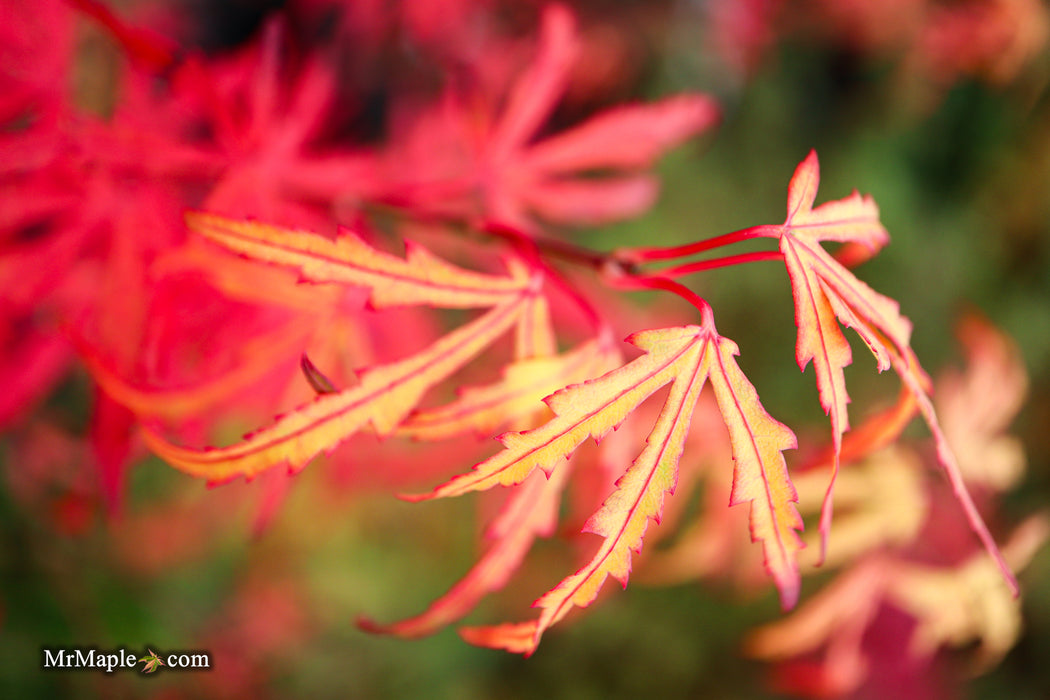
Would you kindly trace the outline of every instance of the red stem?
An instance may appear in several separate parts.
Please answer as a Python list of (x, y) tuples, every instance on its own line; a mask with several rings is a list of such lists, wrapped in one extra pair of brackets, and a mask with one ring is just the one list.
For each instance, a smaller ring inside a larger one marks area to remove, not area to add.
[(560, 240), (536, 237), (504, 223), (492, 221), (485, 221), (479, 226), (480, 230), (493, 235), (516, 242), (527, 241), (534, 250), (543, 252), (555, 257), (579, 264), (581, 263), (596, 269), (600, 269), (610, 261), (610, 255), (582, 247)]
[(613, 254), (616, 259), (632, 263), (638, 263), (679, 258), (684, 257), (753, 238), (775, 236), (780, 234), (781, 226), (761, 225), (747, 228), (700, 241), (673, 247), (631, 248), (618, 250)]
[(510, 241), (532, 265), (543, 270), (546, 277), (558, 287), (579, 307), (596, 331), (604, 326), (601, 316), (592, 304), (572, 285), (542, 256), (541, 251), (600, 269), (608, 261), (604, 255), (567, 243), (550, 239), (537, 239), (508, 225), (495, 222), (484, 222), (479, 228), (485, 232), (493, 234)]
[(676, 257), (669, 251), (683, 251), (687, 254), (780, 231), (778, 226), (758, 226), (677, 248), (659, 249), (630, 249), (608, 253), (603, 253), (560, 240), (538, 237), (508, 224), (489, 220), (474, 223), (474, 229), (508, 240), (535, 267), (543, 270), (549, 279), (577, 304), (596, 329), (603, 325), (597, 310), (551, 265), (546, 256), (590, 267), (598, 271), (610, 286), (623, 289), (644, 289), (669, 291), (683, 298), (700, 312), (703, 324), (713, 327), (713, 312), (708, 302), (687, 287), (670, 278), (708, 269), (763, 260), (782, 259), (782, 254), (775, 251), (750, 253), (691, 263), (648, 275), (640, 275), (635, 272), (635, 263), (644, 261), (646, 251), (654, 251), (652, 260)]
[(769, 260), (783, 260), (783, 254), (778, 251), (761, 251), (689, 263), (654, 272), (653, 276), (668, 278), (675, 278), (702, 271), (729, 266)]
[(655, 276), (623, 275), (607, 279), (611, 286), (626, 289), (638, 289), (661, 290), (669, 291), (678, 295), (695, 307), (700, 313), (704, 325), (713, 325), (713, 312), (708, 302), (687, 287), (673, 280)]

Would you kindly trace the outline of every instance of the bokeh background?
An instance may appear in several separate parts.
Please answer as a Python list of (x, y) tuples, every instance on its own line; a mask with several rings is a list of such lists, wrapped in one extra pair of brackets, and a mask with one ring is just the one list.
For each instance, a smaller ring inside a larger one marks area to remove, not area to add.
[[(769, 686), (769, 667), (740, 653), (746, 631), (779, 615), (774, 591), (743, 597), (726, 585), (629, 586), (549, 634), (529, 660), (467, 645), (450, 629), (417, 642), (370, 635), (354, 627), (359, 614), (387, 621), (420, 611), (471, 566), (478, 547), (477, 507), (471, 500), (413, 505), (397, 501), (378, 479), (347, 477), (350, 486), (337, 489), (321, 463), (304, 470), (261, 534), (256, 533), (258, 485), (237, 483), (210, 489), (144, 454), (128, 473), (122, 514), (108, 517), (83, 439), (92, 429), (93, 388), (87, 371), (75, 364), (35, 403), (9, 419), (0, 445), (0, 695), (11, 698), (66, 697), (638, 698), (780, 698)], [(913, 347), (933, 373), (961, 361), (953, 330), (961, 314), (975, 308), (1015, 340), (1030, 375), (1030, 395), (1013, 428), (1025, 446), (1029, 467), (1022, 485), (1007, 496), (1003, 510), (1020, 518), (1045, 506), (1050, 490), (1050, 65), (1047, 4), (1033, 0), (923, 1), (581, 1), (573, 3), (587, 47), (580, 74), (552, 119), (555, 129), (614, 103), (697, 89), (715, 96), (723, 109), (722, 125), (661, 161), (661, 199), (645, 217), (579, 234), (594, 248), (695, 240), (759, 223), (781, 221), (787, 178), (811, 147), (821, 155), (821, 200), (858, 190), (874, 195), (893, 241), (859, 276), (897, 301), (915, 325)], [(742, 347), (741, 363), (771, 413), (820, 430), (824, 424), (809, 378), (798, 380), (788, 281), (778, 265), (712, 271), (696, 283), (718, 312), (719, 328)], [(1023, 574), (1025, 630), (1001, 665), (961, 686), (947, 682), (930, 697), (1050, 698), (1050, 554), (1043, 550)], [(379, 133), (391, 83), (404, 84), (415, 50), (404, 32), (375, 30), (368, 21), (397, 23), (399, 3), (359, 2), (347, 76), (359, 99), (352, 121), (362, 133)], [(112, 3), (117, 13), (212, 55), (229, 52), (256, 36), (284, 3)], [(165, 672), (155, 675), (41, 672), (42, 645), (211, 650), (220, 671), (204, 674)], [(81, 14), (75, 21), (70, 86), (79, 107), (103, 116), (111, 111), (122, 53), (110, 35)], [(567, 549), (540, 542), (530, 572), (481, 605), (468, 621), (520, 619), (523, 604), (553, 583), (541, 562), (565, 562)], [(534, 26), (538, 3), (461, 2), (447, 7), (450, 18), (482, 13), (514, 31)], [(849, 377), (856, 406), (884, 390), (859, 351)], [(966, 676), (968, 649), (945, 655), (944, 673)], [(361, 446), (367, 469), (380, 469), (384, 453)], [(302, 3), (297, 12), (336, 12), (337, 3)], [(11, 121), (3, 135), (11, 137), (24, 127)], [(427, 460), (409, 449), (399, 460)]]

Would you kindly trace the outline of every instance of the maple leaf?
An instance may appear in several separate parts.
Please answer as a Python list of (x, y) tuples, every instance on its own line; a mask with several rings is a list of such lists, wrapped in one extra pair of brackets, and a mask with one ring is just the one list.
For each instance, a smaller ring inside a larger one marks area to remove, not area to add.
[(251, 221), (242, 221), (204, 213), (187, 214), (187, 225), (194, 231), (219, 244), (256, 260), (299, 268), (303, 280), (318, 283), (337, 283), (365, 287), (370, 290), (369, 303), (373, 308), (419, 304), (445, 308), (466, 308), (490, 306), (521, 296), (531, 283), (529, 275), (519, 266), (512, 267), (510, 277), (500, 277), (471, 271), (448, 264), (409, 240), (405, 242), (406, 258), (402, 259), (373, 248), (351, 231), (343, 229), (334, 241), (311, 232), (277, 227)]
[(1018, 588), (1015, 580), (968, 493), (954, 455), (943, 434), (927, 391), (929, 381), (910, 348), (911, 322), (900, 314), (897, 302), (876, 292), (856, 277), (820, 245), (822, 241), (861, 244), (874, 251), (886, 243), (889, 236), (879, 221), (878, 209), (873, 200), (854, 191), (850, 196), (813, 207), (819, 183), (819, 165), (816, 152), (812, 150), (796, 169), (788, 186), (787, 216), (783, 225), (754, 227), (754, 235), (777, 238), (792, 284), (797, 330), (796, 358), (801, 370), (813, 361), (821, 404), (831, 421), (834, 454), (832, 473), (822, 508), (820, 525), (822, 557), (826, 549), (832, 514), (832, 495), (842, 447), (842, 434), (849, 429), (846, 388), (843, 369), (853, 361), (850, 347), (837, 322), (855, 330), (875, 356), (879, 372), (892, 366), (913, 396), (935, 439), (939, 460), (972, 527), (1014, 591)]
[(830, 527), (832, 507), (831, 495), (839, 464), (842, 436), (849, 428), (847, 409), (848, 398), (843, 369), (852, 362), (851, 349), (836, 321), (836, 317), (857, 330), (876, 356), (880, 372), (890, 366), (889, 358), (881, 343), (865, 331), (866, 326), (857, 319), (857, 315), (874, 324), (905, 352), (909, 345), (911, 325), (900, 313), (896, 302), (877, 293), (858, 279), (820, 246), (820, 241), (854, 242), (875, 249), (885, 244), (889, 236), (879, 221), (878, 210), (873, 200), (856, 192), (849, 197), (813, 208), (819, 182), (819, 166), (815, 151), (811, 151), (795, 172), (789, 184), (787, 214), (784, 224), (762, 234), (778, 238), (791, 281), (798, 329), (796, 357), (801, 370), (813, 361), (821, 404), (831, 421), (834, 454), (831, 480), (822, 510), (820, 530), (824, 552)]
[[(963, 646), (975, 640), (981, 643), (974, 665), (977, 669), (990, 667), (999, 661), (1016, 642), (1021, 630), (1021, 603), (1002, 582), (996, 567), (986, 557), (975, 556), (952, 568), (940, 568), (909, 562), (898, 564), (886, 595), (898, 606), (920, 620), (910, 641), (910, 652), (917, 656), (929, 656), (942, 646)], [(1045, 511), (1028, 518), (1017, 527), (1004, 546), (1005, 556), (1013, 567), (1023, 569), (1050, 538), (1050, 518)]]
[(139, 662), (144, 663), (144, 666), (141, 672), (144, 673), (153, 673), (160, 667), (165, 666), (164, 662), (159, 657), (152, 649), (148, 649), (148, 655), (139, 659)]
[(429, 388), (456, 372), (520, 320), (525, 295), (519, 299), (497, 306), (479, 318), (449, 333), (424, 350), (403, 360), (362, 370), (360, 383), (337, 393), (326, 393), (282, 416), (272, 425), (248, 436), (244, 442), (223, 449), (197, 450), (176, 447), (148, 429), (144, 434), (148, 445), (159, 455), (178, 468), (213, 482), (221, 482), (239, 475), (251, 476), (276, 464), (287, 463), (292, 470), (299, 470), (321, 452), (330, 450), (354, 433), (370, 425), (380, 435), (389, 435), (409, 414)]
[(797, 446), (793, 432), (766, 414), (754, 389), (736, 365), (737, 346), (717, 333), (708, 314), (704, 325), (666, 328), (635, 333), (626, 340), (646, 352), (641, 357), (598, 378), (562, 389), (545, 400), (556, 416), (539, 428), (499, 436), (506, 449), (428, 494), (406, 497), (415, 500), (457, 495), (494, 486), (520, 484), (537, 468), (551, 477), (589, 436), (600, 441), (653, 393), (670, 383), (670, 391), (642, 452), (617, 482), (617, 489), (585, 524), (585, 530), (605, 538), (592, 560), (533, 604), (544, 611), (531, 625), (531, 642), (523, 644), (520, 624), (489, 629), (510, 632), (513, 642), (499, 632), (466, 631), (468, 638), (489, 640), (495, 645), (531, 654), (545, 629), (559, 621), (573, 607), (589, 606), (610, 574), (626, 586), (631, 569), (631, 553), (640, 551), (649, 520), (659, 520), (665, 496), (675, 490), (678, 464), (696, 401), (705, 382), (710, 380), (729, 431), (736, 463), (731, 505), (751, 502), (751, 539), (763, 542), (766, 566), (777, 584), (785, 609), (797, 601), (799, 578), (797, 554), (802, 545), (797, 533), (803, 524), (792, 502), (798, 499), (787, 475), (782, 451)]
[[(873, 629), (890, 606), (909, 615), (915, 620), (910, 639), (902, 645), (908, 661), (929, 661), (939, 648), (979, 643), (977, 668), (998, 660), (1015, 642), (1020, 629), (1020, 603), (1003, 580), (996, 566), (984, 555), (972, 557), (955, 566), (931, 566), (881, 551), (873, 551), (843, 573), (789, 617), (754, 631), (745, 645), (749, 655), (781, 661), (823, 650), (819, 667), (813, 669), (824, 696), (848, 695), (877, 676), (887, 653), (897, 654), (903, 640), (888, 644), (871, 644)], [(1008, 562), (1018, 570), (1025, 567), (1050, 536), (1050, 521), (1045, 513), (1038, 513), (1016, 528), (1003, 549)], [(893, 663), (900, 666), (902, 659), (894, 656)]]
[(981, 484), (1002, 492), (1016, 484), (1023, 475), (1026, 460), (1020, 440), (1003, 432), (1021, 408), (1028, 388), (1028, 380), (1020, 354), (1014, 343), (982, 316), (972, 313), (966, 315), (957, 326), (957, 333), (966, 351), (967, 365), (965, 373), (950, 373), (939, 379), (936, 407), (941, 417), (945, 435), (959, 457), (960, 467), (968, 483)]
[(293, 231), (252, 222), (240, 222), (208, 215), (192, 215), (189, 224), (210, 239), (256, 259), (297, 267), (306, 281), (336, 282), (367, 287), (372, 307), (414, 304), (451, 307), (490, 306), (485, 314), (443, 336), (423, 350), (404, 359), (358, 371), (359, 383), (342, 391), (325, 394), (279, 418), (277, 422), (248, 436), (244, 442), (220, 449), (196, 450), (175, 446), (150, 429), (144, 431), (146, 442), (156, 453), (180, 469), (215, 483), (240, 475), (250, 477), (274, 465), (285, 463), (296, 472), (320, 453), (329, 451), (357, 431), (370, 427), (380, 436), (390, 435), (416, 407), (426, 391), (461, 368), (521, 320), (532, 322), (541, 279), (512, 262), (512, 277), (496, 277), (454, 267), (418, 247), (409, 246), (406, 259), (379, 252), (348, 232), (334, 241), (306, 231)]
[[(590, 225), (638, 216), (652, 205), (658, 191), (658, 180), (643, 170), (650, 167), (664, 152), (717, 123), (719, 111), (714, 101), (704, 94), (683, 94), (648, 105), (628, 105), (606, 111), (579, 125), (548, 138), (534, 139), (568, 86), (571, 69), (579, 54), (579, 39), (575, 19), (567, 7), (551, 3), (542, 12), (538, 46), (532, 63), (512, 82), (501, 105), (485, 104), (479, 115), (476, 100), (450, 91), (438, 105), (415, 119), (388, 160), (393, 186), (388, 198), (425, 212), (458, 217), (483, 217), (527, 231), (536, 230), (531, 214), (559, 223)], [(436, 153), (435, 142), (443, 147)]]
[[(665, 513), (664, 522), (675, 527), (665, 531), (661, 547), (648, 549), (640, 574), (645, 585), (675, 585), (704, 578), (729, 581), (740, 590), (763, 590), (768, 584), (768, 575), (762, 565), (762, 552), (748, 546), (747, 512), (725, 507), (732, 491), (733, 474), (722, 466), (733, 456), (728, 434), (720, 436), (723, 420), (714, 395), (705, 402), (702, 396), (693, 419), (691, 444), (687, 445), (688, 457), (681, 464), (678, 491), (683, 494), (700, 493), (700, 502), (679, 498), (676, 511)], [(797, 492), (802, 495), (793, 476)]]

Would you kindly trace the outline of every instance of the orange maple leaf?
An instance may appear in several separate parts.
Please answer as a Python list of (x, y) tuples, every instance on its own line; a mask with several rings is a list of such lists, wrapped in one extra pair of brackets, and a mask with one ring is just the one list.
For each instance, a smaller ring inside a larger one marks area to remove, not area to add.
[(823, 249), (819, 242), (826, 240), (861, 244), (872, 250), (879, 248), (889, 239), (879, 220), (878, 208), (871, 198), (855, 192), (849, 197), (813, 207), (819, 183), (819, 166), (815, 150), (811, 152), (795, 171), (788, 188), (787, 216), (783, 225), (766, 227), (762, 235), (778, 238), (792, 284), (798, 333), (796, 357), (801, 370), (813, 361), (821, 404), (831, 421), (834, 454), (831, 480), (822, 510), (820, 528), (823, 552), (826, 547), (832, 512), (831, 495), (839, 464), (842, 434), (849, 429), (847, 410), (848, 397), (843, 369), (852, 362), (851, 349), (835, 318), (859, 332), (877, 357), (880, 372), (890, 367), (890, 361), (880, 342), (870, 337), (858, 316), (873, 324), (906, 353), (909, 346), (911, 323), (899, 314), (898, 303), (877, 293), (861, 281)]
[[(640, 550), (649, 520), (659, 520), (666, 494), (674, 492), (679, 462), (695, 404), (705, 382), (710, 380), (730, 434), (736, 465), (731, 505), (751, 502), (751, 539), (763, 542), (766, 566), (780, 590), (783, 606), (790, 609), (797, 601), (799, 582), (797, 555), (802, 546), (797, 532), (803, 525), (794, 504), (798, 497), (789, 479), (782, 451), (796, 447), (795, 434), (767, 414), (760, 404), (756, 391), (736, 365), (737, 345), (718, 334), (708, 313), (704, 325), (667, 328), (636, 333), (626, 340), (646, 352), (639, 358), (598, 378), (562, 389), (545, 400), (556, 416), (539, 428), (500, 436), (505, 450), (425, 495), (408, 497), (415, 501), (522, 483), (537, 467), (550, 476), (565, 468), (564, 462), (589, 436), (599, 440), (615, 428), (648, 397), (667, 384), (672, 386), (643, 451), (617, 483), (617, 489), (585, 524), (585, 530), (605, 538), (592, 560), (533, 604), (543, 610), (538, 620), (531, 623), (531, 643), (522, 643), (521, 624), (465, 632), (469, 639), (528, 653), (534, 650), (544, 630), (559, 621), (573, 607), (589, 606), (610, 574), (626, 586), (631, 569), (631, 554)], [(506, 630), (512, 638), (502, 639)]]
[(810, 360), (814, 363), (821, 404), (831, 419), (834, 454), (831, 479), (823, 502), (820, 525), (822, 560), (830, 529), (832, 514), (832, 493), (840, 459), (843, 432), (849, 428), (846, 406), (849, 401), (842, 369), (853, 361), (850, 348), (836, 320), (856, 331), (874, 354), (880, 371), (893, 366), (917, 404), (934, 437), (939, 460), (973, 529), (996, 562), (1012, 590), (1017, 591), (1016, 581), (970, 497), (954, 455), (943, 434), (927, 391), (929, 381), (910, 347), (911, 322), (900, 314), (897, 302), (876, 292), (856, 277), (820, 245), (822, 240), (864, 245), (873, 251), (885, 244), (889, 237), (878, 218), (878, 210), (873, 200), (854, 191), (849, 197), (813, 207), (819, 183), (819, 164), (815, 151), (811, 151), (797, 168), (788, 186), (787, 218), (781, 226), (762, 226), (752, 229), (754, 235), (778, 238), (793, 290), (797, 329), (796, 360), (803, 371)]
[(519, 344), (538, 344), (537, 309), (541, 276), (529, 274), (520, 263), (510, 262), (511, 276), (502, 277), (465, 270), (440, 260), (419, 247), (410, 247), (406, 260), (381, 252), (348, 233), (334, 241), (306, 231), (294, 231), (252, 222), (241, 222), (210, 215), (190, 215), (189, 224), (210, 239), (258, 260), (298, 268), (305, 280), (316, 283), (331, 282), (367, 287), (373, 307), (418, 304), (448, 307), (491, 307), (485, 314), (443, 336), (421, 351), (401, 360), (360, 370), (358, 384), (341, 391), (323, 393), (237, 444), (219, 449), (191, 449), (174, 445), (149, 428), (143, 432), (149, 448), (177, 468), (217, 483), (242, 475), (251, 477), (270, 467), (286, 463), (292, 471), (299, 470), (321, 452), (327, 452), (358, 431), (369, 428), (382, 436), (392, 434), (413, 410), (431, 387), (451, 376), (508, 331), (523, 323), (532, 331), (518, 331)]
[(362, 370), (360, 383), (337, 393), (326, 393), (282, 416), (272, 425), (248, 436), (243, 442), (225, 448), (198, 450), (174, 446), (147, 428), (143, 433), (151, 449), (174, 466), (193, 475), (205, 477), (211, 482), (221, 482), (242, 475), (250, 477), (270, 467), (283, 463), (298, 471), (320, 453), (329, 451), (355, 433), (370, 426), (380, 435), (390, 435), (417, 405), (426, 391), (461, 368), (511, 328), (520, 318), (528, 296), (523, 296), (496, 307), (477, 319), (447, 334), (422, 351), (399, 361)]
[(186, 216), (189, 228), (213, 241), (256, 260), (299, 269), (303, 280), (315, 283), (336, 283), (364, 287), (370, 289), (369, 304), (374, 308), (422, 304), (442, 308), (472, 308), (492, 306), (522, 295), (531, 284), (530, 275), (519, 266), (512, 265), (510, 277), (483, 274), (454, 266), (441, 260), (422, 247), (406, 241), (406, 258), (402, 259), (373, 248), (351, 231), (343, 229), (335, 240), (307, 231), (286, 229), (257, 222), (230, 219), (211, 214), (191, 213)]

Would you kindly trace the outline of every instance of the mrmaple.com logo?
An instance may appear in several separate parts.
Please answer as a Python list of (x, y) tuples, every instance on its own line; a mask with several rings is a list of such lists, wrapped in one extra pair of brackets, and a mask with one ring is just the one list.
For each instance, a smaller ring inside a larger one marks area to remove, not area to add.
[(210, 654), (206, 652), (177, 652), (166, 654), (159, 654), (149, 647), (144, 653), (136, 653), (127, 648), (103, 652), (94, 648), (72, 647), (55, 649), (42, 648), (44, 669), (76, 670), (99, 670), (109, 674), (116, 670), (134, 669), (141, 663), (140, 673), (153, 673), (162, 667), (178, 670), (185, 669), (207, 670), (211, 668)]

